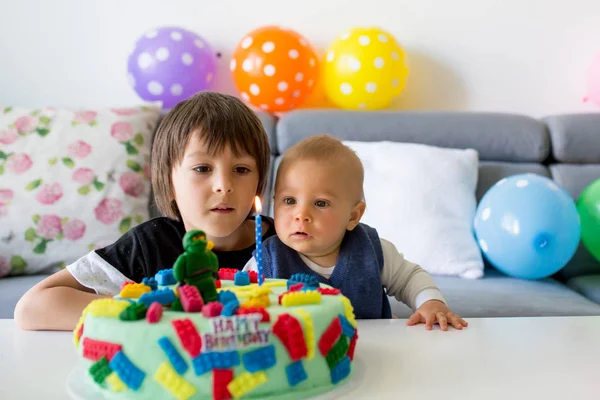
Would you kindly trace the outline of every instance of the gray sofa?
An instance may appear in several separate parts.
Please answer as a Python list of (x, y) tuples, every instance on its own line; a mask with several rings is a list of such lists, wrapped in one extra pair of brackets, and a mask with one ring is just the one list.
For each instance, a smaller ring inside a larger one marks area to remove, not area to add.
[[(287, 148), (302, 139), (313, 134), (328, 133), (345, 140), (368, 141), (384, 140), (419, 143), (444, 147), (477, 149), (481, 160), (478, 186), (476, 194), (478, 201), (491, 185), (504, 177), (520, 173), (531, 172), (550, 177), (560, 184), (576, 199), (584, 188), (600, 176), (600, 114), (590, 114), (555, 116), (540, 120), (518, 115), (462, 112), (403, 112), (399, 111), (357, 112), (330, 110), (299, 110), (287, 114), (278, 120), (264, 113), (259, 114), (268, 133), (272, 148), (273, 173), (277, 165), (278, 158)], [(600, 265), (581, 245), (576, 254), (568, 265), (553, 277), (535, 281), (519, 280), (505, 275), (488, 265), (483, 279), (467, 280), (451, 277), (433, 276), (453, 310), (463, 317), (491, 317), (600, 315)], [(0, 279), (0, 318), (12, 318), (14, 306), (24, 292), (45, 275)], [(410, 309), (390, 297), (394, 314), (403, 318), (408, 317)], [(271, 173), (264, 204), (268, 210), (273, 177)], [(156, 210), (150, 205), (153, 215)]]

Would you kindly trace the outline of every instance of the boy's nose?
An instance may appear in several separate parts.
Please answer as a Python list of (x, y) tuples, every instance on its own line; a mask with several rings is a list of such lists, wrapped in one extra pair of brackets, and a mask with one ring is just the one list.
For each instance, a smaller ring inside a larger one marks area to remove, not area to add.
[(295, 221), (300, 222), (310, 222), (311, 220), (309, 213), (302, 210), (296, 214)]
[(227, 193), (231, 193), (233, 190), (231, 180), (226, 177), (217, 177), (214, 182), (213, 185), (213, 191), (216, 193), (220, 194)]

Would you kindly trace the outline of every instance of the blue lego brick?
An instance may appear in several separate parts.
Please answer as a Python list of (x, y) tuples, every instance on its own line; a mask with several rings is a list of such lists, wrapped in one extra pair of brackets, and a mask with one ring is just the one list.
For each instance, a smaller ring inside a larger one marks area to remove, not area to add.
[(351, 339), (355, 335), (356, 331), (356, 330), (348, 320), (346, 317), (341, 314), (339, 314), (340, 322), (341, 322), (342, 332), (344, 335)]
[(275, 348), (273, 344), (253, 350), (247, 353), (243, 354), (242, 359), (245, 367), (248, 372), (252, 373), (267, 369), (273, 367), (276, 363), (275, 352)]
[(290, 364), (286, 368), (286, 373), (288, 380), (289, 385), (293, 387), (299, 383), (307, 379), (307, 375), (302, 363), (303, 362), (299, 360)]
[(248, 273), (249, 272), (238, 271), (234, 276), (234, 285), (239, 286), (245, 286), (250, 285), (250, 277)]
[(140, 387), (145, 377), (145, 373), (134, 365), (124, 354), (122, 351), (118, 351), (113, 357), (109, 364), (111, 369), (116, 372), (121, 381), (131, 389), (137, 391)]
[(175, 293), (171, 289), (167, 288), (161, 289), (145, 293), (139, 298), (138, 302), (145, 304), (148, 308), (153, 302), (157, 302), (162, 305), (166, 305), (170, 304), (174, 302), (176, 298)]
[(348, 376), (350, 372), (350, 358), (346, 355), (341, 361), (332, 368), (330, 372), (332, 383), (336, 384)]
[(188, 366), (185, 360), (181, 355), (173, 344), (168, 337), (164, 336), (158, 340), (159, 345), (166, 354), (171, 364), (175, 370), (178, 374), (182, 375), (188, 370)]
[(163, 286), (172, 285), (176, 283), (176, 280), (173, 274), (173, 269), (165, 269), (158, 271), (155, 276), (155, 281), (156, 279), (157, 284)]
[(151, 290), (157, 290), (157, 283), (155, 278), (154, 277), (150, 277), (150, 278), (145, 277), (144, 279), (143, 277), (142, 283), (146, 285), (151, 287)]

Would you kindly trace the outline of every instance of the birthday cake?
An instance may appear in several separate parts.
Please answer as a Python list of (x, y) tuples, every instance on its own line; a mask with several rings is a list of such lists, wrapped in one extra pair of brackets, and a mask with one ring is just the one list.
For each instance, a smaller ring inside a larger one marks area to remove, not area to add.
[(286, 399), (303, 398), (333, 389), (349, 377), (358, 336), (351, 302), (337, 290), (319, 283), (314, 277), (297, 273), (288, 280), (270, 279), (258, 281), (257, 274), (228, 269), (220, 269), (212, 275), (212, 287), (196, 278), (201, 274), (181, 275), (179, 259), (172, 269), (161, 270), (155, 276), (140, 283), (126, 283), (118, 296), (93, 301), (86, 307), (74, 332), (74, 343), (87, 371), (87, 383), (95, 387), (108, 399), (208, 399), (253, 398)]

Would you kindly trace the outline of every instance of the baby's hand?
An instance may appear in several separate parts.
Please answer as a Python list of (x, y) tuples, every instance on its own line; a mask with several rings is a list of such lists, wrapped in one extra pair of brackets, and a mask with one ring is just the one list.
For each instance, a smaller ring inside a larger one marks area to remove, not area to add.
[(410, 317), (407, 322), (408, 327), (414, 325), (421, 323), (425, 323), (427, 330), (432, 330), (433, 324), (437, 322), (440, 326), (441, 330), (446, 331), (448, 330), (448, 321), (456, 329), (461, 330), (469, 324), (454, 313), (442, 302), (438, 300), (430, 300), (422, 304)]

